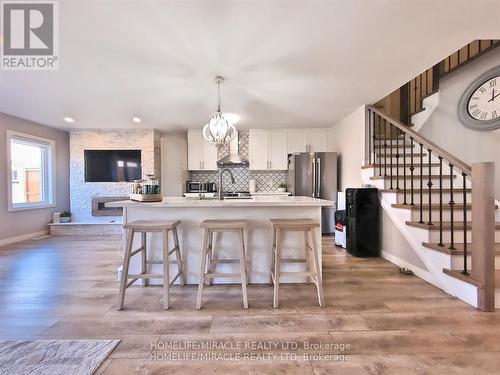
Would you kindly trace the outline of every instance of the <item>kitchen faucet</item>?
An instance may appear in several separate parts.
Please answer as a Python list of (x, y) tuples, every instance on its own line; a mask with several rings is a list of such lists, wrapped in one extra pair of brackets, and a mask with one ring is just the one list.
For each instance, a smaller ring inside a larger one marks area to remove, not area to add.
[(232, 172), (228, 168), (224, 168), (219, 170), (219, 183), (218, 196), (219, 200), (222, 200), (223, 198), (223, 184), (222, 180), (223, 174), (224, 172), (228, 172), (230, 175), (231, 179), (231, 183), (234, 184), (235, 182), (234, 176), (233, 176)]

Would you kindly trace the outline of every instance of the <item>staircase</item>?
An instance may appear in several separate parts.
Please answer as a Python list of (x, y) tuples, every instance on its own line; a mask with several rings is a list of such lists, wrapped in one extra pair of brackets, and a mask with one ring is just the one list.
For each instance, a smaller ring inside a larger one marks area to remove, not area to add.
[[(363, 182), (379, 188), (382, 207), (429, 271), (422, 278), (447, 292), (484, 311), (495, 310), (495, 293), (498, 307), (500, 300), (500, 216), (498, 205), (494, 198), (493, 163), (477, 163), (471, 167), (431, 142), (401, 122), (393, 119), (373, 106), (368, 106), (366, 118), (366, 160), (362, 170)], [(495, 280), (499, 288), (495, 290)]]
[(447, 57), (432, 67), (423, 72), (399, 88), (376, 103), (375, 106), (391, 117), (410, 127), (418, 124), (422, 117), (426, 119), (426, 115), (422, 113), (432, 106), (433, 102), (432, 97), (438, 92), (440, 79), (454, 72), (462, 67), (487, 53), (500, 45), (500, 40), (474, 40), (468, 44)]

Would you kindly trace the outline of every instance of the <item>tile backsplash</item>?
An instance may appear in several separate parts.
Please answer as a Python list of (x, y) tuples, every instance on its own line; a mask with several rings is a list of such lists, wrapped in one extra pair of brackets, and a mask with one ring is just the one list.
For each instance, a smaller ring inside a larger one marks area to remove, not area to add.
[[(251, 171), (248, 166), (231, 166), (227, 168), (234, 174), (235, 182), (232, 186), (229, 174), (225, 173), (223, 177), (223, 187), (224, 191), (249, 191), (249, 180), (254, 179), (256, 182), (256, 191), (273, 191), (277, 189), (279, 184), (286, 183), (287, 171)], [(213, 182), (218, 184), (218, 171), (193, 171), (189, 173), (191, 181)], [(244, 158), (248, 160), (249, 140), (249, 132), (239, 132), (239, 141), (238, 139), (239, 154)], [(229, 154), (229, 145), (220, 148), (217, 158), (221, 159)]]

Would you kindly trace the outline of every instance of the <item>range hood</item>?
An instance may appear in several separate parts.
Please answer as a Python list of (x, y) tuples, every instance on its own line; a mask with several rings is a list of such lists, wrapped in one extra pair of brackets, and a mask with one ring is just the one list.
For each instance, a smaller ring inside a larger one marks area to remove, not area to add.
[(216, 162), (219, 167), (230, 166), (245, 166), (250, 165), (248, 161), (239, 155), (238, 150), (238, 133), (230, 143), (230, 154)]

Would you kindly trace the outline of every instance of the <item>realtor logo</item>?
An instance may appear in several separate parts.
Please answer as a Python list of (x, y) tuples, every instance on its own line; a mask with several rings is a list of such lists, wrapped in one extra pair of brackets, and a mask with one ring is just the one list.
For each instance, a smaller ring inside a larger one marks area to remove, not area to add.
[(0, 68), (6, 70), (58, 70), (58, 4), (54, 2), (36, 2), (6, 1), (1, 4), (1, 13), (3, 41), (0, 43), (2, 47), (1, 53)]

